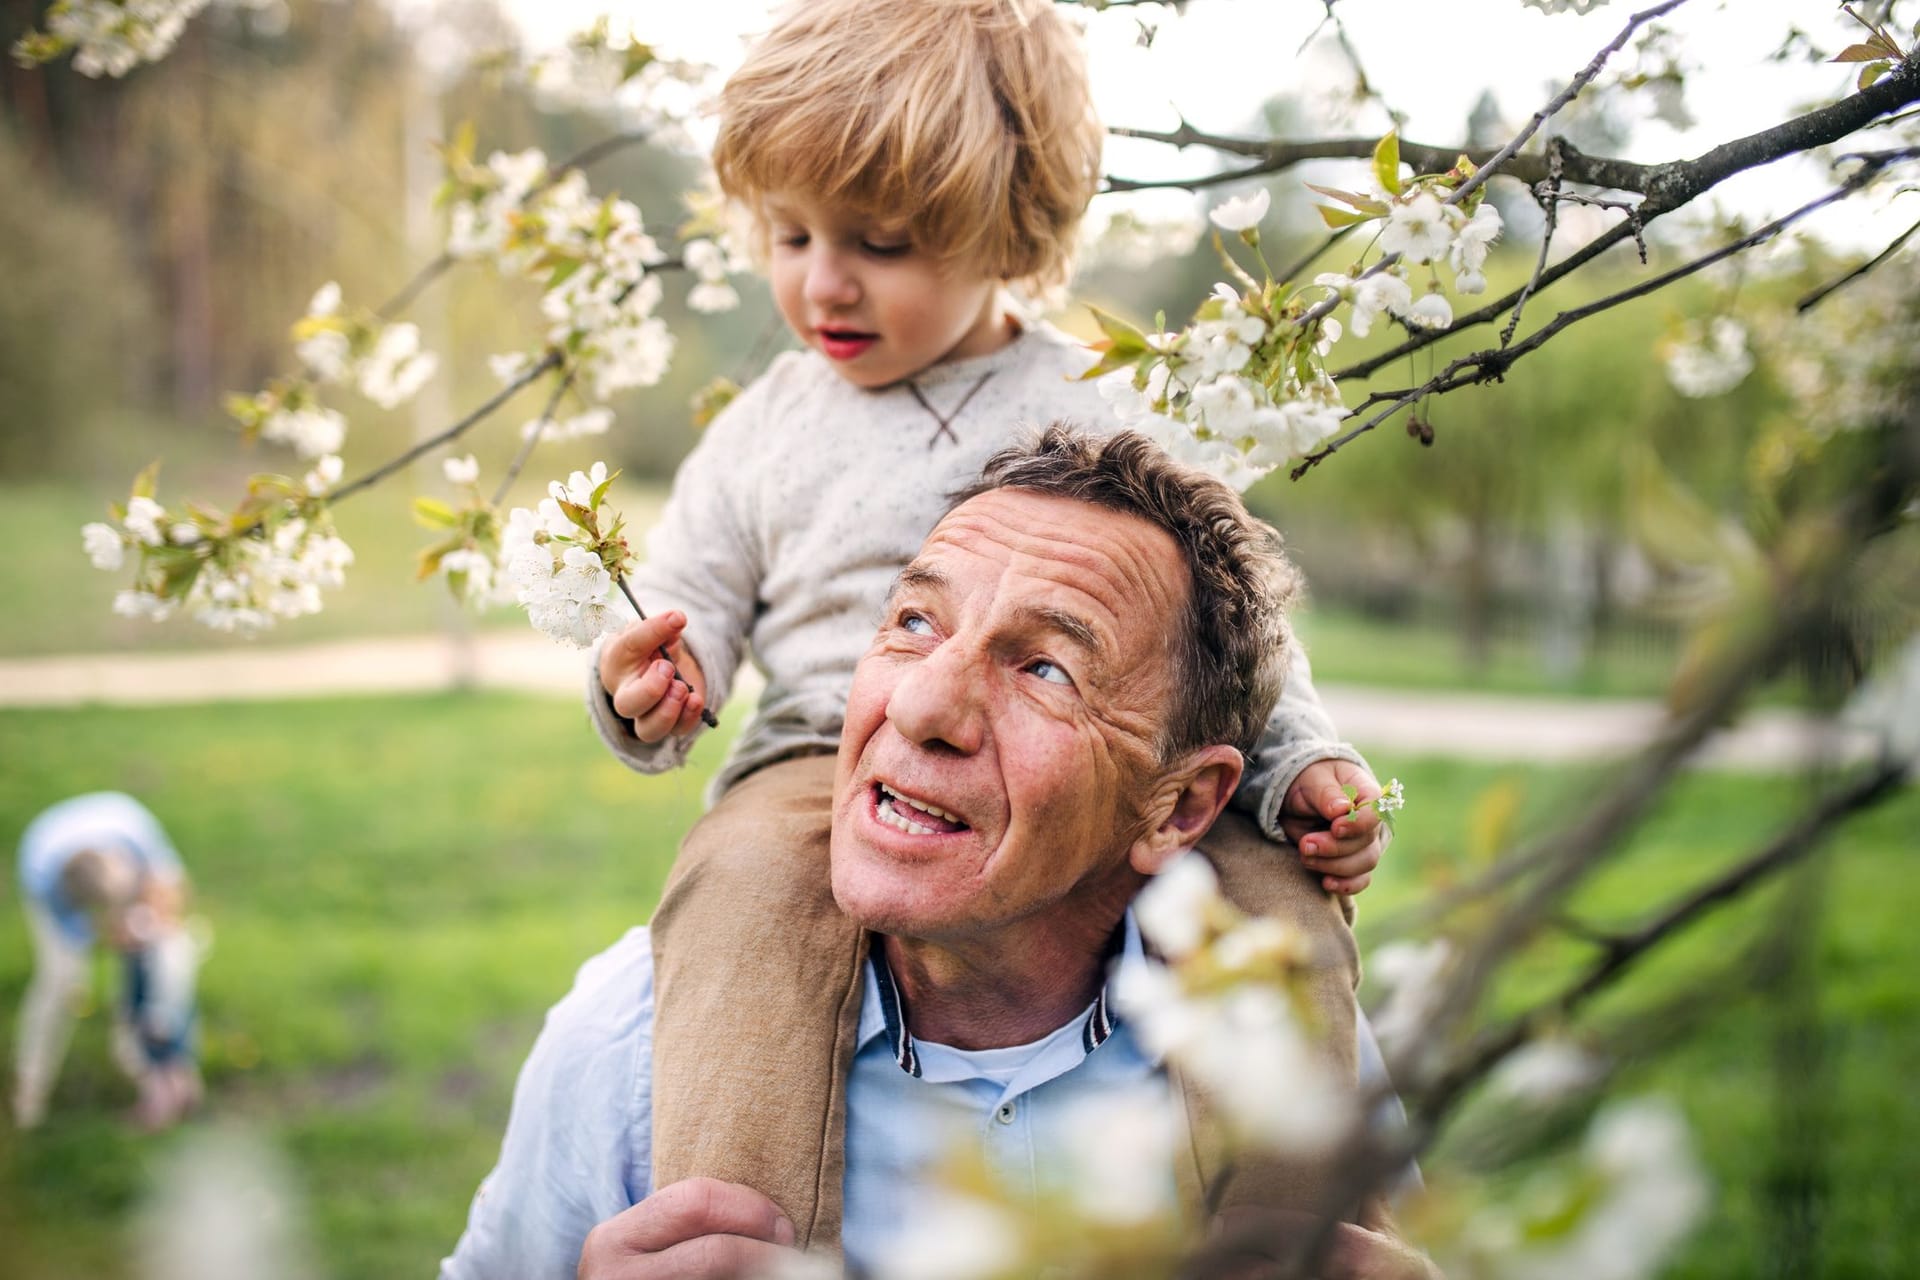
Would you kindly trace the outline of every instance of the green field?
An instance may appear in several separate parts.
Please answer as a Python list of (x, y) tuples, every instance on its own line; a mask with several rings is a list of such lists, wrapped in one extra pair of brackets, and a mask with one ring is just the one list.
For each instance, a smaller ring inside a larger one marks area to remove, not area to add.
[[(642, 781), (603, 754), (574, 706), (549, 700), (468, 696), (133, 710), (0, 712), (0, 834), (9, 841), (38, 807), (76, 790), (119, 786), (146, 799), (178, 839), (217, 937), (201, 986), (212, 1115), (247, 1121), (283, 1151), (296, 1168), (327, 1277), (427, 1275), (459, 1233), (469, 1196), (495, 1156), (515, 1068), (576, 965), (646, 916), (716, 755), (709, 742), (688, 774)], [(1821, 1033), (1826, 1275), (1920, 1274), (1920, 1160), (1909, 1072), (1919, 1059), (1920, 881), (1910, 862), (1920, 797), (1910, 791), (1837, 837), (1817, 950)], [(117, 1119), (131, 1092), (106, 1062), (102, 1016), (82, 1022), (47, 1127), (24, 1136), (0, 1122), (0, 1274), (20, 1280), (131, 1276), (126, 1225), (161, 1157), (180, 1137), (134, 1137)], [(1675, 1092), (1694, 1121), (1718, 1186), (1716, 1217), (1694, 1240), (1681, 1274), (1733, 1277), (1765, 1272), (1768, 1180), (1778, 1161), (1772, 1058), (1776, 1023), (1765, 995), (1734, 981), (1700, 1036), (1660, 1060), (1629, 1066), (1623, 1086)], [(1392, 759), (1379, 763), (1407, 781), (1411, 803), (1382, 882), (1363, 901), (1363, 926), (1385, 918), (1430, 878), (1464, 871), (1501, 795), (1535, 818), (1580, 797), (1589, 777)], [(1708, 875), (1790, 810), (1797, 784), (1776, 779), (1693, 775), (1589, 899), (1596, 918), (1627, 918), (1656, 897)], [(1689, 938), (1599, 1011), (1614, 1017), (1731, 957), (1779, 896), (1767, 894)], [(28, 962), (24, 929), (0, 925), (0, 992), (9, 1037)], [(1527, 977), (1534, 983), (1579, 952), (1555, 947)]]

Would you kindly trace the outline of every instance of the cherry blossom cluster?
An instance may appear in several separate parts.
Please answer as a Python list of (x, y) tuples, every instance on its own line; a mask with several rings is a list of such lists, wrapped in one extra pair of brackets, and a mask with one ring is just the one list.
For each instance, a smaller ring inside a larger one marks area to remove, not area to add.
[(610, 474), (604, 462), (596, 462), (588, 472), (574, 471), (566, 482), (551, 482), (548, 495), (535, 509), (515, 508), (509, 514), (500, 540), (503, 577), (538, 631), (582, 649), (624, 621), (607, 597), (632, 557), (621, 534), (622, 520), (607, 509), (608, 527), (601, 528), (606, 493), (617, 473)]
[(512, 601), (513, 596), (498, 579), (497, 567), (501, 548), (501, 529), (497, 510), (482, 494), (479, 487), (480, 467), (473, 455), (443, 459), (442, 468), (446, 480), (463, 498), (459, 507), (431, 497), (417, 497), (412, 505), (417, 522), (442, 534), (441, 539), (420, 552), (418, 578), (443, 577), (455, 599), (473, 608)]
[(87, 77), (122, 77), (139, 64), (159, 61), (173, 49), (190, 19), (206, 8), (209, 0), (55, 0), (44, 16), (45, 31), (32, 31), (18, 40), (12, 49), (17, 60), (28, 66), (44, 64), (71, 50), (74, 69)]
[(449, 176), (444, 193), (450, 205), (448, 252), (457, 259), (491, 259), (503, 272), (539, 283), (547, 346), (563, 354), (574, 386), (596, 404), (622, 390), (655, 384), (665, 373), (675, 344), (664, 320), (654, 314), (662, 295), (660, 279), (649, 271), (666, 257), (644, 227), (636, 205), (615, 195), (596, 199), (578, 169), (554, 175), (543, 151), (495, 152), (481, 165), (470, 160), (470, 137), (446, 148)]
[(1302, 1024), (1294, 991), (1321, 960), (1299, 933), (1274, 917), (1248, 917), (1225, 899), (1213, 870), (1203, 857), (1189, 852), (1165, 868), (1136, 900), (1135, 912), (1144, 940), (1165, 960), (1123, 970), (1116, 991), (1117, 1003), (1150, 1052), (1167, 1058), (1216, 1099), (1239, 1140), (1266, 1149), (1298, 1153), (1320, 1152), (1347, 1134), (1355, 1105), (1348, 1086), (1335, 1078), (1315, 1041), (1317, 1029)]
[[(1235, 261), (1215, 237), (1233, 281), (1220, 283), (1184, 330), (1149, 335), (1114, 317), (1095, 312), (1105, 337), (1094, 346), (1102, 355), (1087, 377), (1097, 377), (1121, 421), (1159, 441), (1174, 456), (1243, 489), (1273, 469), (1310, 452), (1336, 433), (1349, 412), (1326, 366), (1328, 353), (1347, 331), (1364, 337), (1383, 313), (1413, 329), (1447, 329), (1454, 317), (1438, 271), (1442, 262), (1451, 269), (1454, 290), (1465, 295), (1485, 291), (1484, 265), (1502, 227), (1499, 212), (1478, 190), (1462, 192), (1475, 167), (1464, 156), (1447, 173), (1404, 177), (1395, 135), (1389, 134), (1376, 149), (1372, 166), (1378, 190), (1368, 194), (1314, 186), (1340, 204), (1320, 208), (1324, 221), (1336, 229), (1379, 223), (1372, 247), (1381, 255), (1369, 265), (1364, 256), (1346, 273), (1321, 273), (1307, 286), (1275, 281), (1260, 251), (1259, 227), (1271, 203), (1266, 191), (1228, 200), (1209, 214), (1218, 230), (1235, 234), (1253, 254), (1262, 274), (1258, 280)], [(1417, 300), (1411, 273), (1422, 266), (1429, 279)], [(1346, 323), (1333, 314), (1344, 306)]]
[(1746, 326), (1730, 316), (1718, 316), (1704, 327), (1695, 322), (1688, 322), (1680, 333), (1664, 344), (1661, 352), (1668, 381), (1680, 395), (1690, 398), (1708, 398), (1725, 394), (1744, 381), (1754, 367), (1754, 358), (1749, 346)]
[(323, 591), (340, 587), (354, 554), (335, 532), (321, 494), (339, 479), (338, 457), (328, 457), (300, 483), (277, 476), (255, 476), (245, 501), (230, 516), (199, 507), (171, 513), (155, 499), (153, 471), (141, 475), (125, 507), (114, 507), (112, 523), (93, 522), (82, 528), (83, 547), (97, 569), (118, 572), (133, 564), (134, 581), (114, 598), (115, 613), (159, 621), (182, 612), (214, 630), (257, 634), (276, 623), (320, 612)]

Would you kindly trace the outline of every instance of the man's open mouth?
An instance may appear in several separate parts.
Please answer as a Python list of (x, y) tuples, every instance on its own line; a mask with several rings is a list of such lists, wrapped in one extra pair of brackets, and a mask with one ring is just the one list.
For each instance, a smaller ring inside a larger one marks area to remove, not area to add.
[(880, 820), (908, 834), (927, 836), (959, 833), (969, 829), (966, 823), (954, 815), (926, 801), (906, 796), (884, 783), (874, 783), (875, 811)]

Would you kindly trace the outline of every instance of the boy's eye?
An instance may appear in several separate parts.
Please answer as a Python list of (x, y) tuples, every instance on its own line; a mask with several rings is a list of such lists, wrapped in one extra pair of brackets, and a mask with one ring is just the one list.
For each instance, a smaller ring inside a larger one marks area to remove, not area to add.
[(1072, 687), (1073, 680), (1066, 670), (1050, 660), (1036, 659), (1027, 666), (1026, 670), (1047, 682)]
[(808, 242), (807, 232), (794, 230), (781, 230), (775, 233), (775, 242), (784, 248), (804, 248)]
[(876, 257), (893, 258), (905, 256), (912, 251), (912, 241), (886, 242), (877, 242), (870, 240), (862, 240), (862, 247), (866, 252)]

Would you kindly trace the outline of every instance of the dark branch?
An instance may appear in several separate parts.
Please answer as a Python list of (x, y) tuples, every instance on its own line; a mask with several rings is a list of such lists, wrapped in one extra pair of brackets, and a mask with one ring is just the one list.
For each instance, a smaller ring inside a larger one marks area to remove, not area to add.
[(550, 351), (483, 403), (441, 432), (417, 443), (396, 457), (328, 494), (327, 501), (334, 506), (402, 469), (417, 459), (449, 443), (496, 410), (520, 390), (560, 363), (558, 352)]
[[(1679, 208), (1739, 172), (1835, 142), (1879, 116), (1920, 99), (1920, 60), (1909, 60), (1868, 89), (1806, 115), (1716, 147), (1695, 158), (1652, 167), (1644, 201), (1637, 207), (1641, 227)], [(1499, 319), (1517, 303), (1522, 290), (1517, 290), (1460, 318), (1448, 330), (1419, 332), (1391, 349), (1331, 373), (1336, 380), (1367, 376), (1453, 333)], [(1542, 275), (1539, 288), (1544, 288), (1630, 236), (1633, 229), (1624, 223), (1613, 227)], [(1909, 151), (1875, 153), (1880, 157), (1908, 158)], [(1573, 177), (1572, 160), (1568, 160), (1567, 177)]]
[[(640, 620), (645, 621), (648, 617), (630, 589), (623, 574), (614, 574), (614, 581)], [(659, 656), (670, 665), (672, 679), (687, 689), (690, 696), (693, 691), (691, 685), (679, 671), (666, 647), (662, 645), (655, 650)], [(702, 723), (711, 728), (718, 728), (717, 718), (711, 708), (703, 707), (700, 716)]]
[(1652, 292), (1767, 241), (1798, 220), (1861, 189), (1879, 172), (1880, 165), (1864, 164), (1839, 187), (1742, 238), (1666, 272), (1588, 304), (1559, 313), (1555, 318), (1515, 346), (1483, 350), (1457, 359), (1420, 386), (1402, 391), (1375, 393), (1362, 402), (1362, 407), (1386, 401), (1388, 407), (1304, 457), (1290, 474), (1296, 480), (1344, 446), (1380, 425), (1400, 410), (1430, 395), (1443, 394), (1463, 386), (1499, 380), (1516, 360), (1539, 347), (1575, 323)]
[(1873, 271), (1897, 253), (1920, 229), (1919, 221), (1902, 233), (1881, 252), (1872, 259), (1830, 283), (1810, 293), (1797, 302), (1796, 313), (1804, 313), (1838, 290)]
[(1419, 1094), (1422, 1114), (1431, 1120), (1506, 1057), (1546, 1027), (1562, 1021), (1615, 982), (1649, 952), (1708, 913), (1735, 900), (1779, 872), (1812, 854), (1840, 820), (1865, 810), (1895, 792), (1907, 774), (1905, 763), (1886, 763), (1822, 799), (1764, 847), (1627, 934), (1607, 939), (1600, 957), (1573, 983), (1478, 1040), (1466, 1057)]

